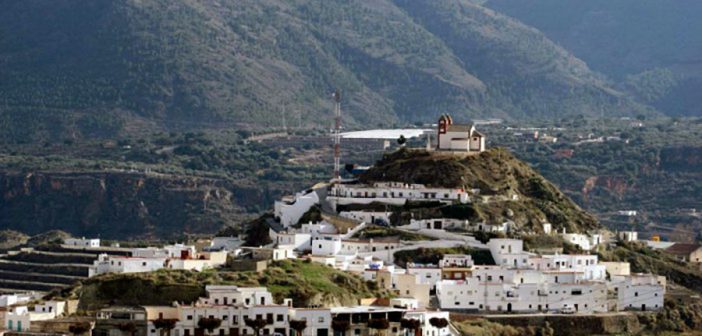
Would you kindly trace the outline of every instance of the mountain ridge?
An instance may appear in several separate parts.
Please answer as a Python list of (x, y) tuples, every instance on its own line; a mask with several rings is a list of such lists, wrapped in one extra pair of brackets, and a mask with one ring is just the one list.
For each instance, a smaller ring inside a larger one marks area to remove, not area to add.
[[(58, 1), (49, 3), (33, 0), (5, 4), (0, 15), (0, 80), (0, 138), (10, 141), (78, 137), (116, 137), (126, 132), (227, 127), (260, 129), (284, 126), (284, 114), (302, 127), (329, 127), (333, 105), (329, 94), (336, 88), (343, 90), (344, 123), (350, 127), (431, 121), (437, 113), (451, 112), (459, 119), (492, 116), (506, 118), (558, 117), (570, 115), (618, 115), (652, 111), (606, 84), (581, 61), (569, 55), (538, 32), (503, 15), (467, 1), (441, 3), (382, 0), (376, 2), (299, 0), (292, 2), (273, 0), (236, 2), (176, 0)], [(440, 18), (447, 28), (439, 31), (423, 15)], [(452, 5), (462, 9), (457, 13), (446, 12)], [(460, 45), (479, 46), (470, 51)], [(542, 64), (539, 71), (530, 68)]]

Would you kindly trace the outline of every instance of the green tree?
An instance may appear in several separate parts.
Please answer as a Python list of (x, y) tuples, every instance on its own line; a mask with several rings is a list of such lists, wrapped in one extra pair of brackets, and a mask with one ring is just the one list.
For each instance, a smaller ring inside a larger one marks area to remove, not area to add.
[(421, 324), (420, 320), (414, 319), (403, 319), (400, 321), (400, 325), (402, 329), (411, 331), (416, 335), (414, 336), (418, 335)]
[(164, 334), (169, 335), (171, 330), (174, 329), (178, 320), (176, 319), (168, 319), (161, 318), (157, 319), (152, 321), (152, 322), (155, 328), (159, 330), (159, 335), (164, 336)]
[(245, 318), (244, 323), (245, 321), (245, 325), (253, 329), (256, 336), (260, 336), (260, 330), (264, 328), (268, 323), (266, 319), (260, 318), (253, 319)]
[(371, 318), (373, 319), (369, 319), (367, 324), (369, 328), (377, 330), (377, 335), (383, 335), (385, 330), (389, 329), (389, 321), (385, 318)]
[(429, 320), (430, 324), (434, 327), (440, 330), (447, 327), (449, 323), (447, 319), (434, 317)]
[(307, 324), (306, 320), (291, 320), (290, 319), (289, 324), (292, 329), (296, 331), (297, 336), (302, 336), (303, 331), (307, 328)]
[(207, 330), (210, 334), (214, 332), (214, 330), (220, 327), (222, 322), (222, 320), (218, 318), (210, 317), (203, 317), (199, 319), (198, 323), (198, 327)]
[(350, 321), (346, 320), (345, 320), (336, 319), (332, 320), (332, 328), (334, 331), (336, 335), (334, 336), (345, 336), (350, 327)]

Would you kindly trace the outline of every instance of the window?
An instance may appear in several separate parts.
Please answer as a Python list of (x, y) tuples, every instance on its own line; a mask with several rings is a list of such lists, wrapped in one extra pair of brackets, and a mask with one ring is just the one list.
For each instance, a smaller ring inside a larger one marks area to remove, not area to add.
[(359, 329), (355, 329), (354, 332), (355, 335), (359, 335), (361, 334), (361, 330)]
[(284, 321), (284, 315), (280, 314), (279, 313), (276, 317), (276, 321), (280, 322)]
[(188, 320), (192, 320), (193, 318), (193, 316), (191, 315), (187, 315), (186, 319)]
[(638, 297), (638, 292), (635, 292), (635, 297)]
[(324, 323), (324, 317), (319, 317), (318, 319), (318, 323)]

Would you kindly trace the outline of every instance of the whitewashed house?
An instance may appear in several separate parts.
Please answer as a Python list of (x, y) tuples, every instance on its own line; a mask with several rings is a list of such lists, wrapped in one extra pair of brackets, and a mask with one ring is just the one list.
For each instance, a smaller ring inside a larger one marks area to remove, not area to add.
[(439, 202), (447, 204), (458, 203), (470, 203), (470, 192), (461, 188), (437, 188), (427, 187), (421, 184), (410, 184), (398, 182), (383, 182), (369, 185), (361, 184), (336, 184), (332, 186), (327, 199), (335, 210), (338, 205), (361, 204), (381, 203), (395, 205), (404, 205), (407, 201), (428, 202)]
[(284, 227), (297, 224), (304, 214), (310, 210), (314, 205), (319, 204), (319, 197), (314, 189), (311, 189), (300, 192), (293, 196), (286, 196), (281, 200), (274, 202), (274, 216), (280, 223)]
[(274, 303), (272, 296), (264, 287), (244, 288), (233, 286), (207, 286), (208, 297), (200, 298), (197, 303), (190, 305), (175, 305), (171, 307), (159, 307), (153, 306), (147, 307), (148, 336), (160, 336), (160, 331), (152, 324), (155, 319), (174, 316), (178, 320), (170, 335), (179, 336), (194, 336), (199, 328), (199, 321), (204, 318), (215, 318), (221, 320), (221, 324), (211, 335), (254, 335), (254, 331), (245, 324), (245, 318), (266, 320), (269, 324), (261, 330), (261, 335), (270, 335), (279, 334), (285, 336), (289, 335), (288, 317), (290, 308), (287, 304), (279, 305)]
[(664, 308), (665, 282), (665, 278), (648, 274), (634, 274), (630, 276), (618, 277), (614, 277), (611, 286), (617, 296), (617, 306), (618, 310), (639, 310), (643, 311), (652, 310), (658, 310)]
[(26, 306), (18, 306), (10, 307), (5, 316), (4, 329), (20, 332), (25, 332), (30, 330), (32, 321), (42, 321), (54, 319), (65, 314), (66, 302), (62, 301), (48, 301), (35, 305), (33, 310), (31, 310)]
[(590, 251), (602, 242), (602, 235), (598, 234), (589, 234), (569, 233), (565, 233), (565, 228), (562, 236), (563, 240), (579, 247), (585, 251)]
[(81, 238), (70, 238), (64, 239), (64, 243), (63, 245), (71, 247), (94, 248), (100, 247), (100, 239), (87, 239), (83, 237)]

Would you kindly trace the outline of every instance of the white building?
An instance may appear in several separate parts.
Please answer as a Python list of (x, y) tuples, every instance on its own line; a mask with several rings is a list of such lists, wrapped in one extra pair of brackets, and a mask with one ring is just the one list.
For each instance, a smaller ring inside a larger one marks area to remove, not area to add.
[(139, 248), (132, 250), (132, 256), (118, 256), (105, 254), (101, 254), (89, 270), (89, 277), (107, 273), (138, 273), (155, 271), (163, 268), (172, 269), (201, 271), (208, 268), (215, 268), (225, 264), (227, 259), (227, 251), (218, 251), (197, 253), (194, 246), (176, 244), (174, 245), (168, 245), (161, 248), (150, 247), (148, 248)]
[(54, 319), (64, 315), (66, 307), (66, 303), (62, 301), (49, 301), (35, 305), (33, 311), (26, 306), (18, 306), (10, 307), (8, 311), (5, 315), (4, 329), (20, 332), (25, 332), (30, 330), (31, 322), (36, 321), (42, 321)]
[(215, 237), (211, 240), (210, 245), (207, 249), (210, 251), (234, 251), (243, 245), (244, 241), (237, 237)]
[(471, 255), (459, 254), (448, 254), (443, 256), (443, 257), (439, 262), (439, 267), (443, 268), (452, 267), (459, 267), (468, 268), (473, 267), (474, 264)]
[(109, 273), (139, 273), (155, 271), (166, 267), (167, 263), (167, 257), (150, 257), (152, 258), (140, 257), (114, 256), (105, 254), (101, 254), (89, 270), (89, 277)]
[(384, 222), (389, 224), (390, 220), (391, 212), (375, 211), (339, 211), (339, 216), (355, 220), (359, 222), (362, 222), (374, 224), (378, 224), (378, 222)]
[[(604, 282), (557, 283), (547, 282), (536, 273), (527, 271), (513, 270), (506, 272), (501, 270), (494, 272), (489, 271), (483, 274), (481, 278), (473, 277), (462, 280), (443, 280), (437, 283), (437, 295), (441, 309), (452, 310), (499, 312), (524, 312), (557, 311), (566, 308), (572, 308), (579, 312), (607, 312), (607, 288)], [(514, 273), (527, 273), (523, 276)]]
[(41, 297), (41, 295), (30, 293), (18, 293), (14, 294), (8, 294), (0, 295), (0, 308), (8, 307), (14, 305), (18, 305), (26, 303), (36, 298)]
[(274, 202), (274, 217), (285, 227), (292, 225), (297, 224), (304, 214), (311, 209), (314, 205), (319, 204), (319, 197), (313, 188), (305, 191), (297, 193), (295, 196), (285, 196), (282, 200)]
[[(511, 311), (522, 312), (559, 311), (563, 309), (571, 309), (577, 312), (605, 312), (611, 307), (618, 310), (629, 309), (655, 310), (662, 307), (662, 299), (665, 289), (665, 278), (648, 275), (629, 276), (629, 263), (599, 263), (597, 256), (584, 254), (572, 255), (537, 255), (523, 251), (523, 244), (521, 240), (511, 239), (492, 239), (487, 244), (498, 266), (473, 266), (469, 277), (457, 280), (452, 277), (445, 277), (436, 283), (436, 293), (441, 309), (473, 311)], [(616, 305), (612, 305), (608, 300), (608, 291), (617, 293)], [(608, 281), (608, 271), (612, 279)]]
[(628, 242), (637, 241), (638, 239), (638, 233), (635, 231), (621, 231), (619, 232), (618, 233), (618, 238), (622, 241)]
[(84, 238), (68, 238), (64, 240), (64, 245), (72, 247), (94, 248), (99, 247), (100, 247), (100, 239), (87, 239), (83, 237)]
[[(206, 286), (208, 296), (191, 305), (155, 306), (145, 306), (147, 322), (147, 336), (160, 336), (162, 331), (155, 327), (153, 321), (160, 318), (177, 320), (175, 327), (169, 334), (175, 336), (195, 336), (201, 319), (212, 318), (220, 320), (222, 325), (207, 334), (212, 335), (254, 335), (254, 330), (246, 326), (245, 319), (261, 319), (267, 321), (267, 325), (260, 331), (260, 335), (292, 335), (290, 320), (305, 320), (307, 326), (304, 330), (302, 336), (333, 335), (332, 320), (349, 320), (349, 332), (361, 336), (370, 336), (373, 332), (368, 328), (367, 321), (372, 318), (386, 318), (391, 325), (385, 334), (389, 336), (403, 336), (399, 323), (403, 317), (417, 319), (421, 322), (422, 330), (418, 335), (431, 336), (446, 336), (451, 334), (451, 328), (437, 329), (432, 327), (428, 321), (433, 317), (449, 319), (447, 312), (410, 311), (406, 309), (391, 307), (369, 306), (318, 308), (293, 308), (290, 300), (286, 299), (283, 305), (273, 303), (271, 293), (265, 288), (244, 288), (233, 286)], [(408, 300), (402, 300), (403, 303), (415, 308)]]
[(361, 204), (382, 203), (396, 205), (403, 205), (408, 201), (441, 202), (446, 204), (457, 203), (470, 203), (470, 198), (469, 191), (459, 188), (435, 188), (427, 187), (421, 184), (410, 184), (398, 182), (383, 182), (370, 185), (358, 184), (335, 184), (331, 189), (327, 198), (335, 209), (338, 205)]
[(470, 152), (483, 152), (485, 149), (485, 136), (476, 130), (474, 125), (468, 124), (464, 125), (454, 124), (452, 118), (448, 115), (442, 115), (438, 121), (437, 148), (439, 150)]
[(411, 263), (407, 265), (407, 274), (416, 274), (420, 283), (424, 284), (428, 284), (430, 287), (430, 292), (434, 292), (436, 288), (436, 283), (442, 279), (442, 270), (436, 265)]
[(565, 241), (580, 247), (583, 251), (590, 251), (602, 242), (602, 236), (599, 234), (590, 234), (568, 233), (563, 232), (562, 236), (564, 241)]
[(636, 274), (626, 277), (613, 277), (611, 287), (615, 292), (617, 296), (617, 310), (639, 310), (643, 311), (652, 310), (658, 310), (664, 308), (665, 282), (665, 278), (648, 274)]

